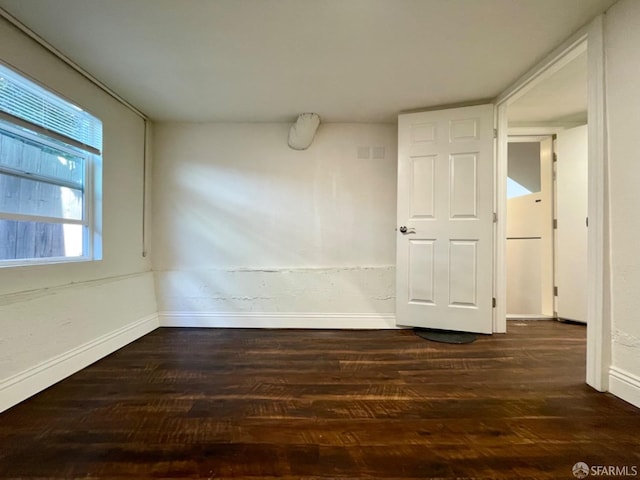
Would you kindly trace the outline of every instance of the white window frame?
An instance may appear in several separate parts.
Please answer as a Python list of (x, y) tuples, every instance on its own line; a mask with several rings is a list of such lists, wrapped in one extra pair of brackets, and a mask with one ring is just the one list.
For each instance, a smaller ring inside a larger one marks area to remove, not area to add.
[[(0, 220), (38, 222), (65, 225), (82, 225), (82, 255), (76, 256), (35, 257), (16, 259), (0, 259), (0, 268), (36, 265), (95, 261), (102, 260), (102, 244), (101, 225), (98, 225), (100, 216), (97, 209), (101, 209), (101, 201), (98, 197), (101, 191), (102, 165), (102, 156), (99, 150), (58, 133), (0, 111), (0, 130), (30, 142), (49, 147), (83, 159), (82, 197), (82, 218), (78, 220), (18, 213), (0, 212)], [(45, 90), (48, 94), (60, 101), (81, 110), (65, 98), (0, 62), (3, 67), (11, 71), (15, 75)], [(35, 177), (30, 180), (62, 186), (72, 187), (63, 181), (57, 183), (53, 177), (48, 181)], [(30, 172), (17, 172), (19, 177), (28, 179)], [(6, 173), (10, 169), (0, 167), (0, 173)], [(91, 115), (98, 121), (97, 117)]]

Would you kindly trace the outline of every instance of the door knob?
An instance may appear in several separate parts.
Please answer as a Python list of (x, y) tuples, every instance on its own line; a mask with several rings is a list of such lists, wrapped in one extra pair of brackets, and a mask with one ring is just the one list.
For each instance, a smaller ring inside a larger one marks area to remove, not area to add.
[(414, 228), (409, 229), (405, 226), (401, 226), (400, 225), (399, 230), (402, 234), (415, 234), (416, 232)]

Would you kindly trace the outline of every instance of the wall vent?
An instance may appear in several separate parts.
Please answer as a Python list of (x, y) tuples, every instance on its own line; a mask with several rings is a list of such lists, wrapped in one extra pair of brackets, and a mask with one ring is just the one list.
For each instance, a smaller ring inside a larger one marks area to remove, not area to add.
[(360, 159), (370, 159), (371, 157), (370, 147), (366, 146), (359, 146), (357, 149), (357, 158)]
[(385, 157), (385, 147), (383, 146), (376, 146), (372, 147), (372, 158), (375, 159), (384, 159)]

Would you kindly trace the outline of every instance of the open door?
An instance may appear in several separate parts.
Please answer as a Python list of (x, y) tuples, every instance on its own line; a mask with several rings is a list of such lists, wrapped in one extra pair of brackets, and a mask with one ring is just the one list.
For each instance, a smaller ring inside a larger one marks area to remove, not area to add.
[(556, 267), (557, 303), (556, 309), (558, 318), (586, 323), (587, 319), (587, 280), (588, 276), (587, 263), (588, 229), (587, 225), (588, 199), (588, 126), (584, 125), (559, 132), (557, 138), (556, 185), (557, 218)]
[(492, 334), (494, 156), (493, 105), (475, 106), (399, 115), (398, 159), (396, 324), (400, 325)]

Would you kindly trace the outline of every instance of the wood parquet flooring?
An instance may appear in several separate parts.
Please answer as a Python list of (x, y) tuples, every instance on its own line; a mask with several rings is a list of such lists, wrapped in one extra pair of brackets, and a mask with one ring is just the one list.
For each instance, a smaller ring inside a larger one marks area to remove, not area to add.
[(585, 385), (585, 326), (547, 321), (509, 323), (509, 334), (484, 336), (471, 345), (445, 345), (421, 339), (408, 330), (368, 331), (318, 330), (159, 329), (0, 415), (0, 478), (113, 479), (174, 478), (327, 479), (572, 479), (571, 467), (580, 460), (590, 465), (640, 466), (640, 410), (610, 395), (598, 393)]

